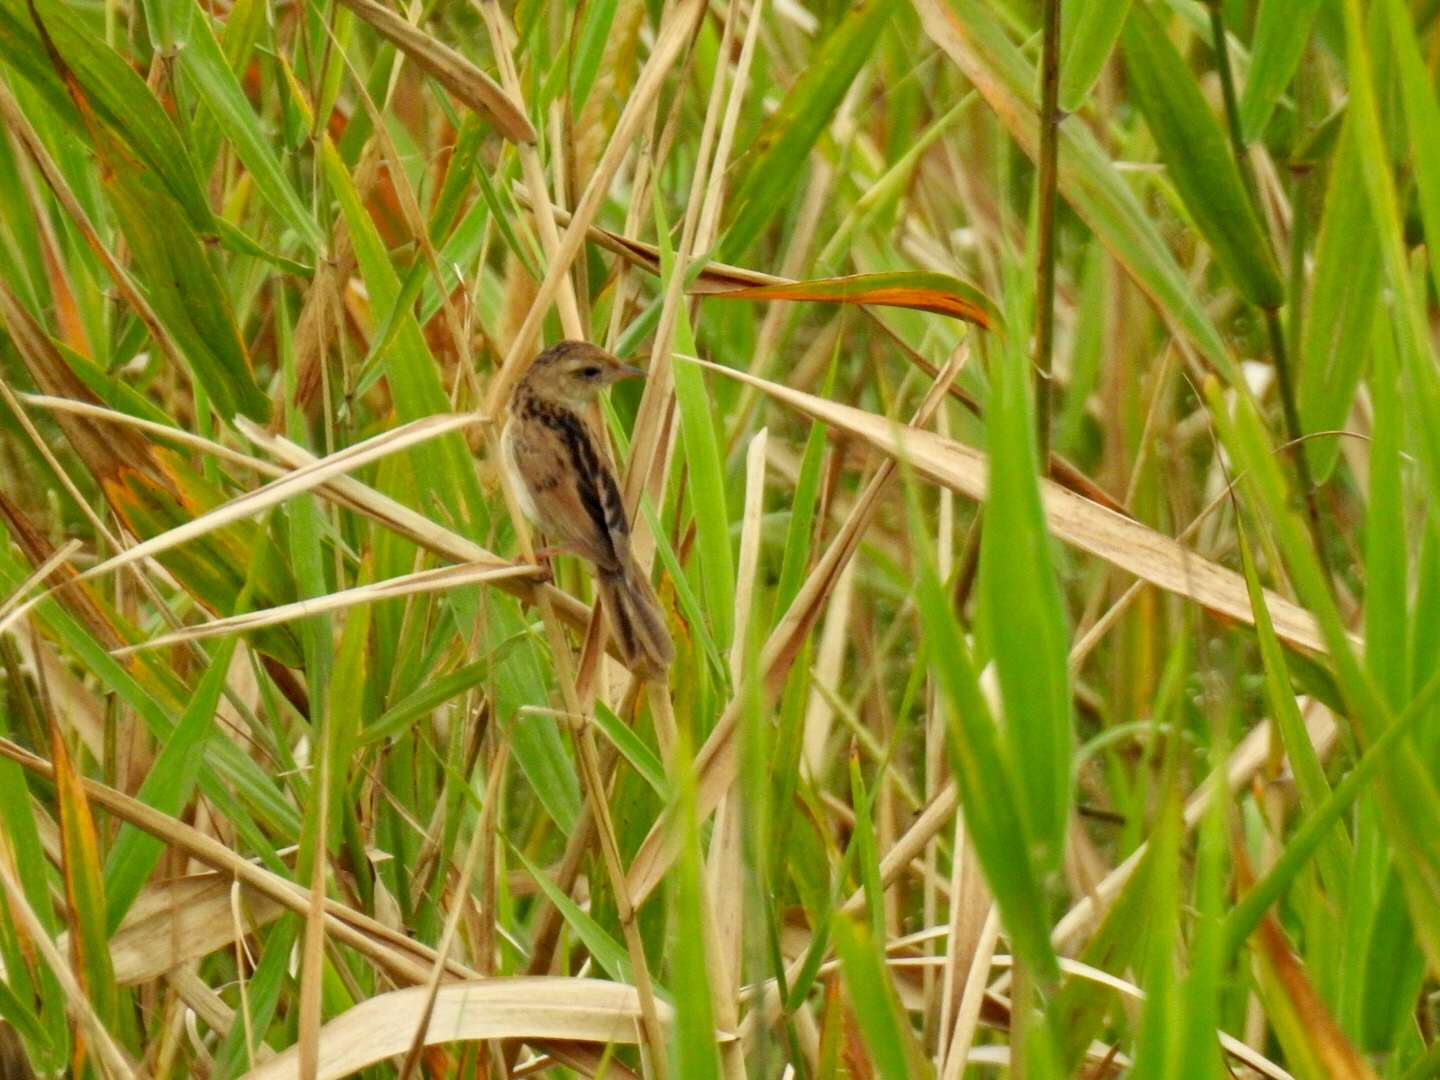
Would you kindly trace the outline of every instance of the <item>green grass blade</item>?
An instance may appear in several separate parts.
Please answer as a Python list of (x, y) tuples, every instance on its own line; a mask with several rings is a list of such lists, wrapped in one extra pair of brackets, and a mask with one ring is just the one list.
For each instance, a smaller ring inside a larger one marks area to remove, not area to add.
[[(167, 815), (178, 816), (191, 794), (207, 757), (205, 745), (215, 725), (215, 711), (228, 674), (237, 639), (230, 638), (220, 644), (183, 715), (160, 750), (136, 796), (139, 801)], [(105, 860), (106, 902), (106, 925), (113, 934), (165, 850), (162, 841), (126, 823)]]
[(731, 202), (735, 213), (721, 245), (721, 259), (732, 263), (744, 255), (764, 227), (784, 209), (806, 164), (807, 155), (825, 130), (862, 67), (871, 56), (896, 6), (895, 0), (865, 0), (847, 12), (840, 24), (832, 31), (753, 142)]
[(1126, 20), (1131, 0), (1072, 0), (1062, 8), (1062, 44), (1063, 52), (1058, 100), (1061, 110), (1068, 113), (1079, 110), (1110, 56)]
[(860, 1030), (878, 1075), (888, 1080), (914, 1080), (924, 1072), (918, 1071), (912, 1054), (908, 1052), (913, 1042), (913, 1036), (877, 943), (866, 926), (841, 917), (832, 923), (832, 937), (843, 968)]
[(288, 179), (214, 33), (207, 17), (188, 0), (161, 0), (153, 6), (177, 15), (194, 12), (175, 42), (179, 67), (193, 84), (217, 120), (223, 133), (255, 180), (257, 190), (312, 252), (324, 252), (326, 237), (312, 212), (303, 204)]
[(994, 371), (986, 436), (990, 453), (990, 489), (980, 555), (980, 579), (983, 592), (987, 638), (992, 647), (1005, 703), (1005, 737), (1032, 853), (1043, 875), (1058, 869), (1070, 814), (1073, 737), (1068, 669), (1068, 632), (1037, 483), (1038, 465), (1029, 393), (1031, 367), (1018, 342), (1001, 350)]
[(1133, 4), (1122, 35), (1132, 90), (1166, 166), (1168, 176), (1227, 277), (1247, 300), (1263, 308), (1277, 308), (1284, 301), (1283, 289), (1273, 251), (1257, 217), (1225, 135), (1181, 57), (1146, 1)]
[[(1353, 194), (1364, 182), (1353, 121), (1345, 123), (1331, 168), (1315, 256), (1315, 271), (1304, 331), (1298, 405), (1305, 431), (1333, 431), (1346, 422), (1363, 369), (1378, 303), (1381, 268), (1379, 247), (1368, 207)], [(1305, 446), (1315, 478), (1323, 482), (1334, 468), (1341, 450), (1337, 438), (1310, 439)]]
[(925, 635), (928, 661), (949, 705), (948, 747), (964, 810), (967, 826), (1004, 920), (1016, 957), (1033, 965), (1040, 978), (1053, 982), (1058, 976), (1058, 965), (1050, 940), (1042, 892), (1030, 859), (1031, 846), (1019, 813), (1025, 797), (1010, 762), (1006, 759), (996, 725), (981, 695), (968, 648), (959, 631), (947, 594), (928, 566), (921, 567), (916, 596)]
[(1283, 93), (1298, 68), (1320, 0), (1259, 0), (1250, 65), (1240, 106), (1242, 137), (1248, 145), (1261, 137), (1279, 98)]

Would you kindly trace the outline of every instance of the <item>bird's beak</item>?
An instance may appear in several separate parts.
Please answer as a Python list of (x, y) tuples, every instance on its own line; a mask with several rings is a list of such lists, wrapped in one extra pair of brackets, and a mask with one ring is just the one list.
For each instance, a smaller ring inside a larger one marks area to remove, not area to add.
[(645, 370), (626, 364), (620, 364), (616, 367), (612, 381), (619, 381), (624, 379), (637, 378), (645, 378), (647, 374)]

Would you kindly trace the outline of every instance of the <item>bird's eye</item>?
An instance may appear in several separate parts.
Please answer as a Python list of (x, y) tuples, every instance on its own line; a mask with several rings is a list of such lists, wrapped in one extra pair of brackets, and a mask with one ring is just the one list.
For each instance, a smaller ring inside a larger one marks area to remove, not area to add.
[(601, 368), (596, 365), (589, 365), (580, 369), (579, 374), (586, 379), (591, 379), (598, 378), (601, 374)]

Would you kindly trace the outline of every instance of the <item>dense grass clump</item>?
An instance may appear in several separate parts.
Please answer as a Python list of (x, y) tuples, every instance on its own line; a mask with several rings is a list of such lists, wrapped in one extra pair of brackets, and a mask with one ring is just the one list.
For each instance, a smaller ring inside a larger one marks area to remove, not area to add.
[[(1436, 1076), (1440, 940), (1440, 380), (1436, 338), (1440, 173), (1435, 4), (1349, 0), (912, 1), (442, 4), (0, 0), (0, 1072), (7, 1076), (446, 1076), (769, 1077)], [(651, 575), (678, 653), (664, 680), (637, 680), (608, 648), (588, 566), (527, 527), (496, 457), (509, 393), (541, 347), (564, 337), (596, 342), (649, 375), (617, 386), (590, 419), (611, 441), (639, 565)]]

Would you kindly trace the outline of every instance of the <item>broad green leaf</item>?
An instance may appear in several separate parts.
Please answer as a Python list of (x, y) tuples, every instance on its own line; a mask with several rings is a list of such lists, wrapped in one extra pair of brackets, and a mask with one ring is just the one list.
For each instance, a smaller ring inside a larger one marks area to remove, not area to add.
[(616, 12), (617, 0), (596, 0), (584, 5), (579, 12), (583, 22), (572, 54), (570, 71), (572, 107), (578, 113), (586, 103), (599, 70)]
[(15, 991), (8, 982), (0, 979), (0, 1016), (15, 1029), (15, 1033), (30, 1044), (43, 1061), (53, 1051), (48, 1034), (44, 1029), (39, 1018), (29, 1006)]
[[(1315, 272), (1304, 330), (1298, 404), (1304, 430), (1322, 432), (1340, 429), (1349, 414), (1366, 358), (1378, 304), (1381, 269), (1380, 253), (1369, 208), (1353, 195), (1364, 183), (1353, 124), (1345, 123), (1332, 167), (1315, 255)], [(1305, 447), (1317, 483), (1327, 479), (1340, 455), (1339, 439), (1319, 438), (1306, 441)]]
[(863, 66), (867, 62), (896, 6), (895, 0), (861, 0), (826, 39), (752, 143), (734, 191), (732, 219), (721, 244), (722, 258), (732, 262), (744, 255), (766, 224), (783, 211), (809, 155)]
[(1169, 177), (1195, 223), (1210, 246), (1221, 269), (1245, 298), (1261, 308), (1278, 308), (1285, 297), (1271, 245), (1255, 213), (1229, 145), (1215, 117), (1185, 63), (1145, 1), (1133, 4), (1122, 35), (1131, 91), (1145, 118)]
[(624, 722), (602, 701), (596, 701), (593, 719), (594, 724), (652, 789), (657, 794), (665, 798), (669, 786), (666, 780), (662, 763), (659, 759), (629, 725)]
[(1144, 954), (1139, 962), (1147, 997), (1136, 1037), (1133, 1073), (1138, 1076), (1173, 1076), (1183, 1024), (1183, 1002), (1180, 997), (1175, 961), (1179, 906), (1180, 842), (1184, 832), (1179, 799), (1172, 793), (1161, 807), (1156, 827), (1150, 839), (1146, 860), (1151, 864), (1149, 918), (1144, 934)]
[[(143, 83), (131, 88), (135, 102), (150, 101), (154, 110), (134, 109), (118, 119), (125, 122), (118, 128), (96, 108), (111, 105), (115, 87), (125, 84), (105, 52), (89, 41), (75, 50), (83, 69), (76, 71), (49, 32), (41, 35), (44, 52), (67, 91), (99, 158), (101, 182), (129, 247), (129, 254), (150, 306), (173, 342), (172, 358), (183, 359), (196, 383), (226, 420), (242, 412), (261, 420), (269, 416), (269, 401), (257, 385), (228, 298), (201, 245), (194, 221), (206, 235), (215, 231), (208, 209), (187, 219), (185, 199), (193, 197), (174, 165), (158, 166), (144, 156), (155, 153), (175, 132)], [(90, 61), (118, 81), (113, 85), (97, 86), (95, 74), (82, 66)], [(181, 162), (190, 159), (178, 149)], [(56, 26), (68, 26), (62, 17)]]
[[(728, 650), (733, 632), (735, 573), (731, 541), (728, 499), (713, 402), (698, 365), (683, 363), (672, 365), (676, 402), (680, 416), (681, 437), (689, 478), (690, 505), (695, 518), (700, 557), (699, 567), (709, 629), (721, 651)], [(681, 355), (695, 355), (696, 347), (688, 315), (682, 305), (676, 321), (674, 347)], [(661, 239), (662, 270), (664, 278), (676, 272), (660, 201), (656, 200), (657, 231)]]
[(980, 553), (980, 577), (985, 603), (987, 639), (992, 645), (1005, 705), (1004, 733), (1031, 852), (1041, 875), (1058, 870), (1070, 815), (1072, 726), (1068, 663), (1069, 638), (1063, 602), (1056, 577), (1038, 485), (1038, 463), (1029, 393), (1031, 367), (1019, 341), (1001, 350), (993, 367), (991, 400), (987, 414), (987, 440), (990, 453), (990, 489)]
[(878, 1075), (886, 1080), (911, 1080), (920, 1074), (909, 1050), (914, 1040), (889, 972), (882, 961), (881, 949), (866, 926), (840, 916), (832, 923), (832, 935), (854, 1007), (855, 1018)]
[(1262, 136), (1278, 99), (1297, 70), (1320, 0), (1259, 0), (1250, 65), (1240, 106), (1241, 132), (1246, 145)]
[(1389, 1052), (1394, 1048), (1398, 1031), (1413, 1015), (1413, 1007), (1426, 976), (1424, 952), (1418, 947), (1399, 875), (1393, 869), (1384, 876), (1384, 885), (1377, 902), (1365, 948), (1363, 990), (1359, 997), (1362, 1011), (1358, 1036), (1365, 1049), (1381, 1053)]
[[(193, 163), (166, 112), (131, 65), (109, 47), (75, 11), (57, 0), (36, 0), (34, 10), (42, 21), (46, 34), (75, 80), (75, 89), (83, 94), (93, 115), (146, 167), (158, 176), (191, 228), (207, 236), (215, 231), (214, 219)], [(0, 59), (30, 82), (73, 132), (83, 137), (90, 123), (76, 106), (38, 31), (27, 0), (0, 0)]]
[(669, 967), (676, 1009), (675, 1044), (672, 1060), (677, 1075), (704, 1080), (720, 1080), (720, 1067), (715, 1040), (714, 981), (707, 942), (717, 940), (704, 924), (709, 916), (704, 861), (700, 839), (700, 824), (696, 812), (695, 774), (691, 765), (693, 755), (686, 732), (681, 732), (671, 770), (680, 827), (681, 852), (671, 876), (673, 901), (671, 937), (664, 950)]
[(270, 401), (255, 382), (250, 360), (226, 292), (197, 236), (183, 219), (174, 201), (141, 171), (110, 156), (111, 176), (105, 187), (130, 250), (136, 276), (157, 316), (172, 336), (192, 375), (223, 420), (242, 414), (261, 422), (270, 416)]
[(916, 598), (922, 621), (928, 664), (945, 698), (948, 721), (948, 749), (968, 827), (991, 889), (1000, 908), (1015, 955), (1047, 982), (1058, 978), (1058, 964), (1051, 941), (1042, 890), (1035, 873), (1020, 810), (1027, 798), (1005, 753), (997, 726), (981, 694), (969, 648), (960, 633), (949, 596), (927, 564), (920, 569)]

